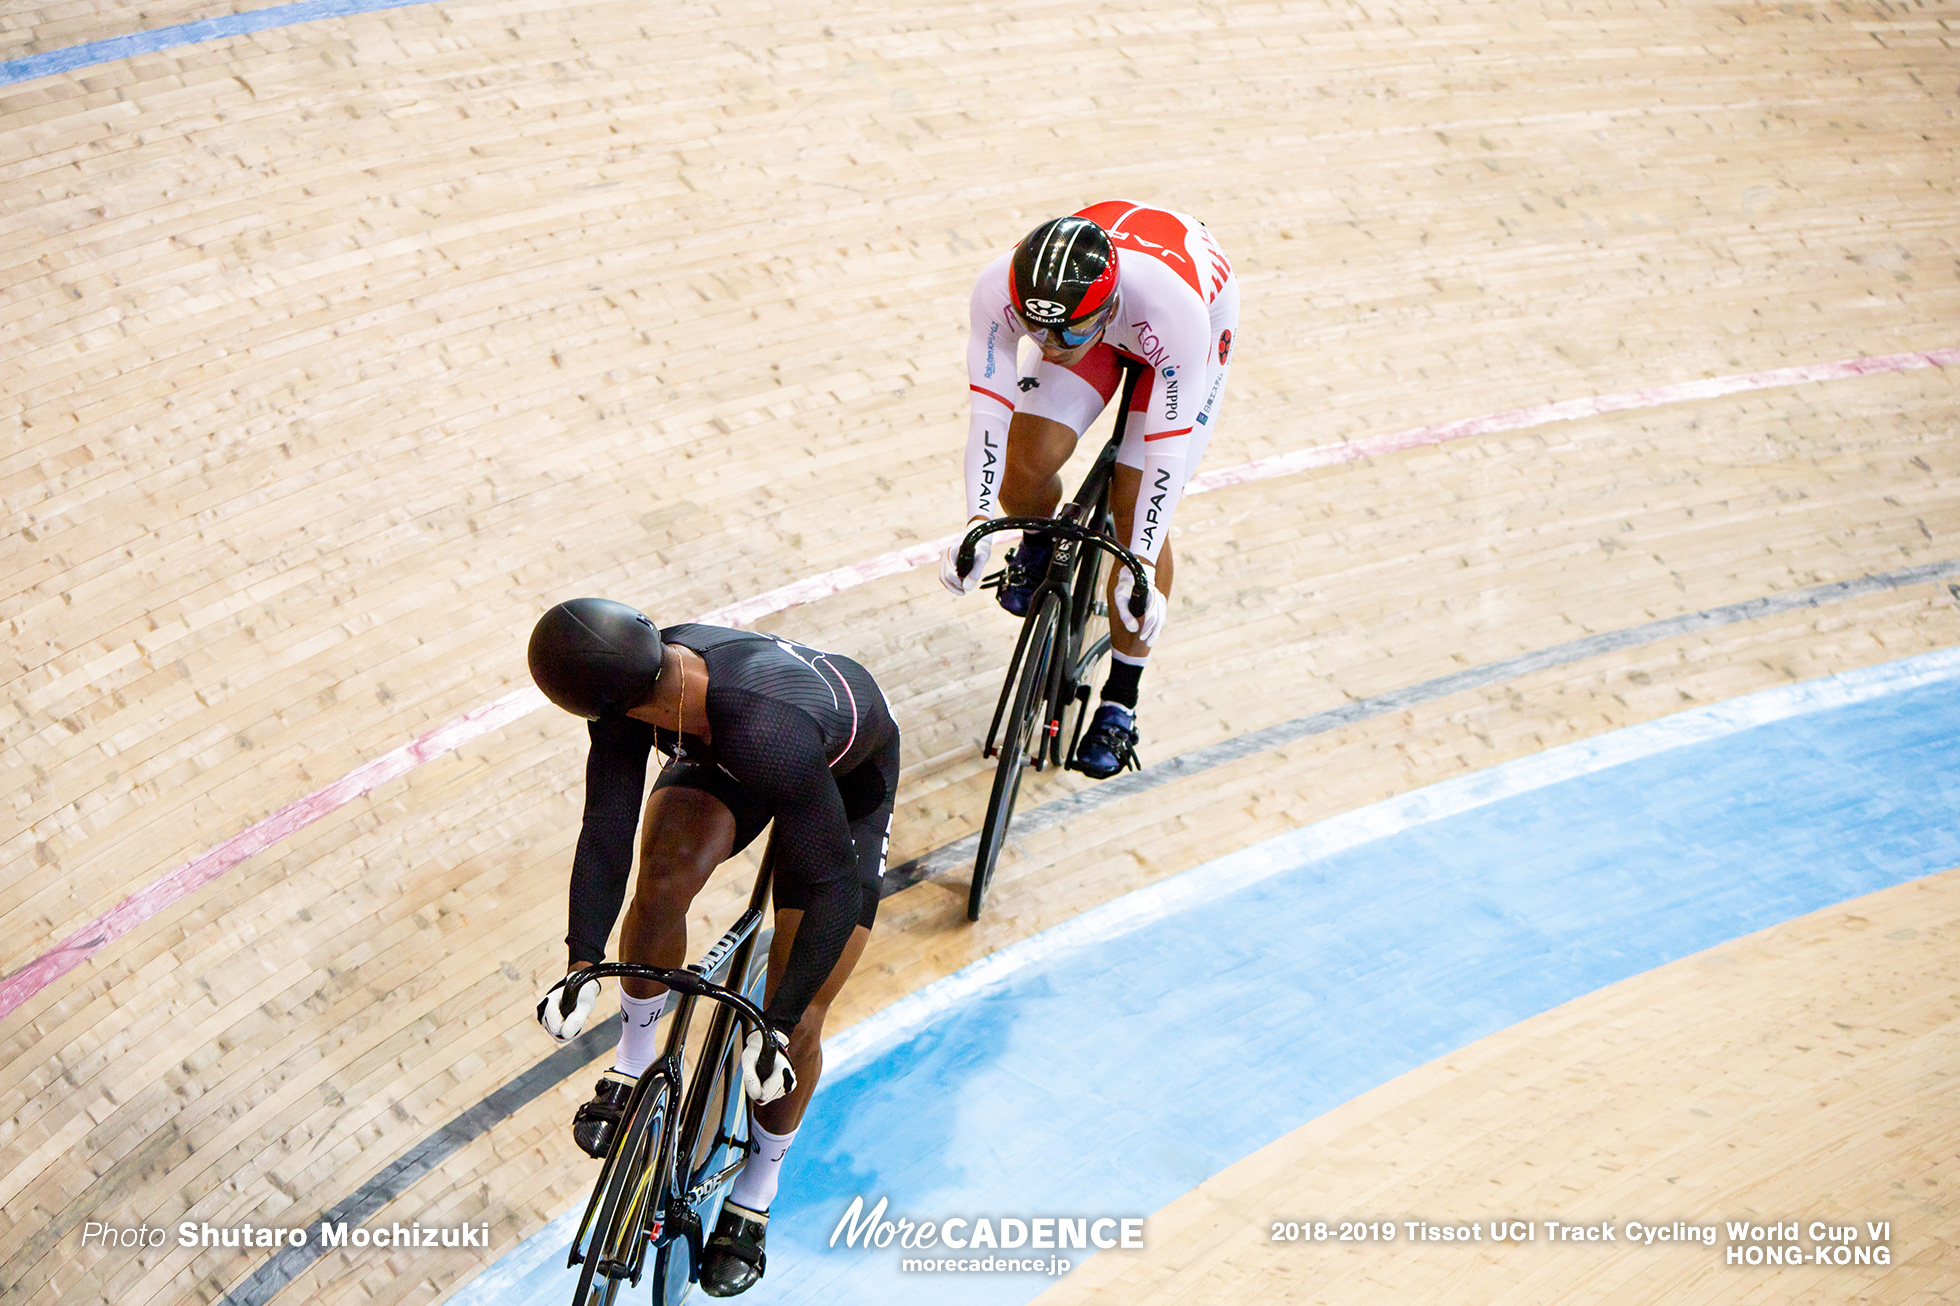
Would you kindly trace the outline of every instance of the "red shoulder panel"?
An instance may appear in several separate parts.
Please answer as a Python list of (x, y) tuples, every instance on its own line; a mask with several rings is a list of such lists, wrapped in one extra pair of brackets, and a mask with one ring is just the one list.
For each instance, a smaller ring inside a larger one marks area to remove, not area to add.
[(1102, 202), (1079, 211), (1077, 215), (1095, 222), (1110, 234), (1112, 242), (1118, 249), (1148, 254), (1178, 273), (1202, 299), (1209, 302), (1186, 244), (1188, 228), (1184, 221), (1167, 211), (1141, 206), (1127, 201), (1115, 200)]

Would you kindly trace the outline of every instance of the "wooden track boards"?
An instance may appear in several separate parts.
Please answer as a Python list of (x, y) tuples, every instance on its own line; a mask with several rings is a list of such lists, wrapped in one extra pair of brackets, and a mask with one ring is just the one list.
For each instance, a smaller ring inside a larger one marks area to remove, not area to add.
[[(1955, 345), (1950, 9), (1431, 5), (1390, 16), (1344, 6), (849, 8), (803, 19), (751, 2), (700, 10), (528, 4), (423, 6), (222, 40), (0, 89), (0, 494), (18, 530), (0, 543), (10, 714), (0, 732), (17, 822), (0, 843), (0, 969), (11, 971), (180, 861), (419, 732), (523, 682), (522, 638), (545, 604), (584, 591), (645, 602), (666, 620), (950, 530), (956, 519), (964, 295), (978, 266), (1040, 218), (1111, 194), (1170, 203), (1210, 220), (1246, 287), (1230, 407), (1208, 465), (1532, 404), (1763, 368)], [(82, 1222), (305, 1221), (542, 1054), (528, 1002), (555, 973), (582, 752), (575, 722), (541, 713), (335, 813), (119, 942), (0, 1026), (0, 1290), (13, 1302), (209, 1302), (257, 1257), (78, 1251)], [(1603, 629), (1953, 555), (1959, 463), (1948, 374), (1917, 372), (1687, 404), (1471, 441), (1191, 499), (1179, 516), (1181, 586), (1144, 701), (1149, 756), (1164, 757), (1330, 704)], [(1394, 792), (1694, 703), (1955, 644), (1960, 611), (1930, 586), (1619, 655), (1319, 739), (1026, 841), (975, 929), (958, 922), (954, 882), (895, 897), (840, 1020), (863, 1014), (997, 946), (1217, 853)], [(895, 860), (971, 830), (985, 797), (976, 739), (1012, 630), (982, 599), (955, 605), (918, 571), (762, 623), (863, 659), (887, 686), (908, 740)], [(490, 1220), (499, 1250), (571, 1201), (589, 1173), (564, 1136), (575, 1081), (455, 1156), (381, 1219)], [(480, 1261), (454, 1254), (328, 1259), (288, 1290), (293, 1301), (433, 1300)], [(725, 921), (747, 871), (730, 867), (698, 913)], [(52, 8), (9, 29), (92, 40)]]

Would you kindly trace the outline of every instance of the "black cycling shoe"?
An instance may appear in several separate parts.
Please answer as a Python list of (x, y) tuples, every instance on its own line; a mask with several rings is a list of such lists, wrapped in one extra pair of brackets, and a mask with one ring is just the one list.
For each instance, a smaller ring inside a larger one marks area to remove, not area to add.
[(597, 1084), (594, 1098), (578, 1107), (574, 1117), (573, 1130), (575, 1142), (589, 1156), (600, 1159), (606, 1156), (636, 1080), (616, 1070), (608, 1069)]
[(1071, 767), (1096, 779), (1109, 778), (1134, 763), (1134, 752), (1139, 737), (1135, 725), (1135, 712), (1118, 704), (1103, 701), (1080, 741)]
[(997, 601), (1002, 608), (1016, 616), (1026, 616), (1034, 591), (1044, 579), (1053, 552), (1054, 542), (1052, 537), (1037, 533), (1023, 535), (1019, 545), (1005, 554), (1006, 574), (997, 593)]
[(759, 1214), (725, 1201), (716, 1226), (706, 1246), (699, 1275), (700, 1286), (707, 1295), (718, 1297), (736, 1296), (748, 1289), (763, 1277), (765, 1262), (764, 1244), (767, 1224), (766, 1213)]

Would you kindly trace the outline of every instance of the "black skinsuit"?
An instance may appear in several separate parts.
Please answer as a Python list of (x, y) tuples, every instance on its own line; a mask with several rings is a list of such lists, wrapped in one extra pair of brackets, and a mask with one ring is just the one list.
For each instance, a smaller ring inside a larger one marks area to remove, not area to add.
[[(899, 733), (877, 683), (857, 662), (764, 635), (686, 622), (661, 631), (661, 639), (698, 652), (709, 667), (707, 710), (713, 744), (686, 735), (655, 785), (700, 788), (726, 803), (737, 820), (736, 852), (746, 846), (773, 817), (774, 901), (804, 913), (786, 968), (766, 1011), (772, 1025), (792, 1028), (837, 962), (855, 925), (870, 926), (875, 917), (899, 769)], [(569, 947), (571, 961), (604, 961), (606, 941), (625, 898), (650, 749), (674, 753), (677, 734), (622, 715), (591, 722), (584, 816), (571, 879)]]

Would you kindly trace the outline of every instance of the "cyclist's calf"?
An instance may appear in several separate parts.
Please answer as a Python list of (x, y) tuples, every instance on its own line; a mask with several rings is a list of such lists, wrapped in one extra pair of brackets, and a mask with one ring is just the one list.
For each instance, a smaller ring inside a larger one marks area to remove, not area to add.
[[(1126, 543), (1133, 539), (1134, 518), (1141, 478), (1140, 469), (1118, 464), (1112, 471), (1111, 507), (1117, 539)], [(1116, 618), (1114, 593), (1119, 570), (1112, 568), (1106, 581), (1105, 600), (1110, 607), (1112, 646), (1116, 651), (1132, 657), (1148, 656), (1149, 648), (1139, 637), (1125, 629)], [(1166, 534), (1156, 559), (1153, 587), (1166, 597), (1170, 596), (1174, 573), (1173, 541)]]
[[(773, 1133), (784, 1133), (796, 1129), (821, 1075), (823, 1061), (821, 1039), (827, 1013), (868, 943), (869, 931), (861, 925), (854, 928), (841, 957), (789, 1035), (789, 1058), (798, 1080), (794, 1091), (782, 1098), (754, 1109), (759, 1125)], [(770, 991), (785, 964), (803, 913), (792, 908), (778, 911), (770, 965)]]

